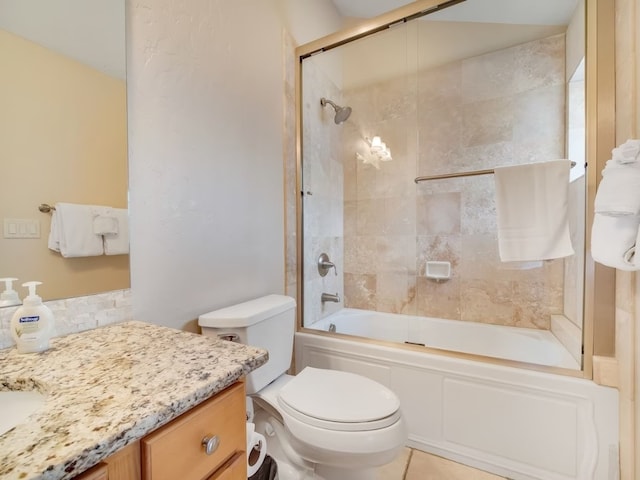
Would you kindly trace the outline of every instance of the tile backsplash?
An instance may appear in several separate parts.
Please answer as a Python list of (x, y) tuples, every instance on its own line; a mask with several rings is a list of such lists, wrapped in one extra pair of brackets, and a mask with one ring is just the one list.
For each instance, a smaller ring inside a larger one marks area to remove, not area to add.
[[(56, 300), (44, 302), (53, 312), (55, 320), (55, 328), (54, 337), (62, 336), (125, 321), (132, 320), (131, 289), (112, 291), (94, 295)], [(11, 347), (15, 344), (10, 333), (10, 320), (19, 306), (0, 308), (0, 349)]]

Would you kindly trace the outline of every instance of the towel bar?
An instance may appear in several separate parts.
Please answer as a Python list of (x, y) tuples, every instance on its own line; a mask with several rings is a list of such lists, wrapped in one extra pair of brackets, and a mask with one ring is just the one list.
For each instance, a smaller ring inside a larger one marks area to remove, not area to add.
[(55, 210), (55, 207), (45, 203), (38, 205), (38, 210), (43, 213), (49, 213), (53, 210)]
[[(424, 176), (416, 177), (414, 181), (417, 184), (423, 181), (437, 180), (440, 179), (453, 178), (483, 175), (492, 174), (496, 173), (494, 169), (487, 169), (485, 170), (480, 170), (464, 172), (444, 174), (428, 176)], [(571, 169), (576, 165), (576, 161), (571, 161)]]

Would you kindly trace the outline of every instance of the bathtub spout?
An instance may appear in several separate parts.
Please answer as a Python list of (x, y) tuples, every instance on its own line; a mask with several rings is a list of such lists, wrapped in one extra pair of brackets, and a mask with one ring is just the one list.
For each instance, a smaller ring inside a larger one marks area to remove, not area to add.
[(323, 303), (328, 302), (332, 302), (339, 303), (341, 299), (338, 293), (334, 294), (324, 293), (322, 293), (321, 298), (321, 302)]

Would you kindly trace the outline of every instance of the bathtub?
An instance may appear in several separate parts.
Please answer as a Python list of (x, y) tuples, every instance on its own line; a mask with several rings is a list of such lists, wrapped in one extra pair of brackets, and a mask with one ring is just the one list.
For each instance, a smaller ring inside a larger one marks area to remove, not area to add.
[[(618, 469), (618, 391), (575, 376), (561, 375), (492, 362), (480, 361), (483, 357), (443, 355), (432, 349), (394, 347), (387, 341), (423, 343), (434, 348), (443, 348), (484, 355), (499, 356), (513, 360), (557, 365), (566, 360), (554, 341), (525, 332), (510, 332), (511, 328), (500, 327), (434, 319), (412, 319), (404, 315), (383, 315), (346, 309), (313, 325), (316, 329), (327, 330), (333, 322), (339, 335), (320, 335), (310, 327), (295, 333), (295, 364), (298, 371), (307, 366), (348, 371), (364, 375), (387, 386), (399, 396), (403, 412), (409, 426), (409, 446), (516, 480), (614, 480)], [(386, 342), (363, 341), (360, 337), (378, 338)], [(511, 346), (505, 349), (507, 336)]]
[(547, 330), (484, 324), (479, 323), (414, 316), (345, 308), (313, 324), (308, 328), (327, 331), (332, 330), (339, 333), (398, 343), (411, 343), (444, 350), (485, 356), (534, 364), (579, 370), (580, 366), (565, 347), (551, 332)]

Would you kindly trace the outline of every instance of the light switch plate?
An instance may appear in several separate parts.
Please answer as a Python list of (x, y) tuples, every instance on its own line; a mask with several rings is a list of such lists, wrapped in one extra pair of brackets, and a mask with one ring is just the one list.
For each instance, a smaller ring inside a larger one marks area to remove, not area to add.
[(4, 218), (4, 239), (35, 239), (40, 238), (40, 224), (39, 220), (31, 219), (14, 219)]

